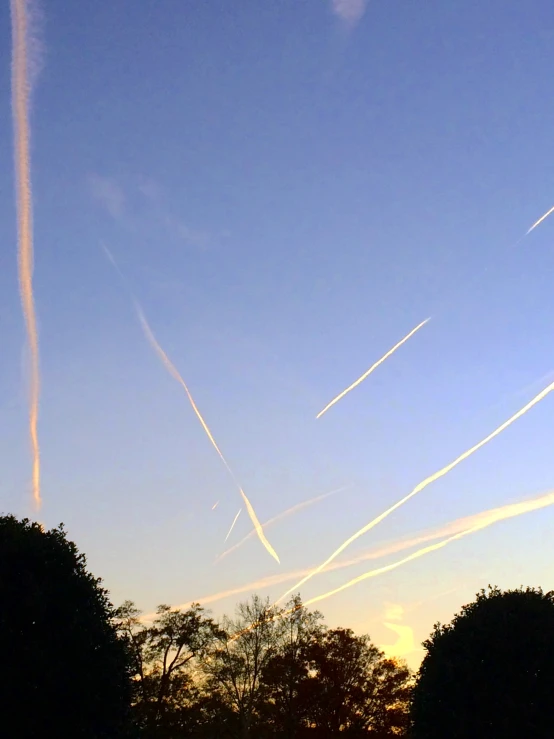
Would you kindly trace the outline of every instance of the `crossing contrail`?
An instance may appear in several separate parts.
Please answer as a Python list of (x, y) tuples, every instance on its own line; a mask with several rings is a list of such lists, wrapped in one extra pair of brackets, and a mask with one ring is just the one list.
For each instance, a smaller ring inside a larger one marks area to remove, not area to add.
[[(315, 504), (323, 500), (328, 497), (333, 495), (346, 489), (346, 486), (341, 487), (324, 494), (299, 503), (266, 521), (263, 525), (264, 530), (275, 523), (296, 513), (305, 508)], [(257, 532), (253, 528), (242, 540), (225, 551), (216, 558), (214, 564), (220, 561), (239, 548)]]
[(181, 386), (185, 392), (196, 416), (230, 476), (237, 487), (258, 536), (261, 542), (271, 556), (279, 563), (279, 557), (267, 539), (253, 507), (216, 442), (207, 424), (199, 410), (191, 394), (187, 385), (177, 369), (158, 342), (145, 316), (143, 311), (126, 278), (123, 274), (110, 250), (102, 244), (104, 252), (119, 275), (134, 304), (136, 313), (146, 338), (168, 372)]
[(523, 407), (482, 440), (464, 452), (451, 462), (423, 480), (408, 494), (360, 529), (339, 546), (326, 560), (309, 574), (304, 577), (278, 599), (277, 603), (294, 591), (296, 591), (309, 580), (325, 568), (343, 551), (358, 538), (373, 528), (400, 507), (430, 484), (442, 477), (501, 433), (554, 390), (554, 382), (552, 382)]

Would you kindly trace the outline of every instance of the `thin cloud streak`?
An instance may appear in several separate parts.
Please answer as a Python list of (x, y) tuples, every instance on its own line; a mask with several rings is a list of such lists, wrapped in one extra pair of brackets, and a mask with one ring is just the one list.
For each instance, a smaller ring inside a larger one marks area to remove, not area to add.
[(425, 555), (438, 550), (459, 539), (483, 529), (499, 521), (518, 516), (554, 504), (554, 492), (551, 492), (540, 498), (506, 506), (477, 516), (474, 525), (436, 543), (420, 549), (402, 559), (379, 568), (367, 572), (354, 578), (341, 586), (306, 601), (304, 605), (310, 605), (333, 596), (365, 580), (391, 571)]
[(211, 443), (238, 489), (255, 529), (259, 539), (270, 555), (279, 563), (280, 559), (265, 535), (254, 509), (221, 451), (194, 400), (186, 383), (157, 340), (134, 294), (111, 252), (106, 246), (102, 245), (107, 257), (119, 275), (134, 303), (136, 313), (146, 338), (156, 354), (168, 372), (181, 386), (185, 391), (194, 412), (202, 426)]
[(29, 23), (30, 5), (26, 0), (11, 0), (12, 36), (12, 109), (15, 144), (14, 158), (16, 179), (17, 220), (18, 242), (18, 274), (21, 300), (27, 335), (27, 341), (30, 357), (29, 408), (29, 431), (32, 455), (32, 493), (36, 508), (40, 510), (41, 502), (40, 467), (40, 452), (38, 434), (38, 422), (40, 390), (39, 344), (33, 285), (34, 252), (33, 247), (33, 216), (30, 156), (30, 128), (29, 117), (31, 86), (32, 62), (29, 70), (30, 59), (28, 45), (31, 40), (29, 33)]
[(447, 474), (458, 465), (491, 441), (524, 415), (554, 390), (554, 382), (552, 382), (524, 406), (484, 438), (461, 454), (451, 462), (423, 480), (409, 493), (367, 524), (361, 528), (346, 540), (321, 564), (282, 595), (277, 602), (299, 588), (314, 576), (320, 572), (353, 542), (373, 528), (429, 485)]
[[(292, 507), (284, 511), (262, 524), (264, 530), (276, 523), (296, 513), (305, 508), (313, 505), (333, 495), (346, 489), (346, 485), (342, 487), (324, 494), (299, 503)], [(219, 555), (213, 563), (216, 564), (243, 545), (247, 541), (251, 538), (256, 535), (256, 530), (252, 529), (243, 539), (236, 544)]]
[(319, 419), (327, 411), (347, 394), (363, 382), (367, 377), (393, 354), (431, 319), (427, 318), (415, 327), (389, 350), (378, 360), (361, 376), (354, 382), (334, 398), (317, 414), (316, 419)]
[[(554, 491), (550, 491), (538, 497), (484, 511), (454, 520), (442, 526), (391, 542), (364, 552), (347, 560), (334, 561), (324, 569), (325, 573), (354, 566), (369, 560), (377, 559), (397, 553), (443, 537), (456, 537), (489, 526), (496, 522), (548, 507), (554, 504)], [(263, 578), (176, 606), (176, 608), (186, 608), (194, 602), (199, 602), (205, 605), (233, 596), (269, 588), (301, 577), (312, 572), (312, 567)], [(397, 562), (392, 568), (399, 567)], [(412, 557), (405, 561), (411, 561)]]
[(224, 542), (226, 542), (231, 534), (240, 515), (242, 511), (241, 507), (234, 518), (232, 523), (226, 536), (224, 540)]

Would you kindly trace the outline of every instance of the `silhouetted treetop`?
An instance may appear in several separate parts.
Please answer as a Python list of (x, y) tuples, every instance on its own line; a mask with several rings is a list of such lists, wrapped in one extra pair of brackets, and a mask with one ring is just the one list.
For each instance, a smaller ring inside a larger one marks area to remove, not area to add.
[(74, 543), (67, 540), (63, 526), (47, 531), (26, 519), (21, 521), (12, 516), (2, 516), (0, 520), (0, 646), (4, 667), (0, 674), (0, 693), (2, 704), (2, 724), (8, 735), (17, 737), (66, 736), (89, 738), (123, 736), (127, 726), (130, 687), (125, 646), (118, 638), (111, 620), (114, 612), (100, 580), (87, 571), (85, 556), (79, 552)]
[(442, 739), (446, 736), (458, 739), (481, 737), (508, 739), (512, 737), (535, 739), (552, 738), (554, 732), (554, 593), (531, 588), (503, 591), (489, 586), (488, 591), (483, 590), (478, 593), (475, 601), (463, 607), (449, 625), (436, 624), (432, 636), (423, 644), (427, 652), (421, 666), (412, 704), (413, 739)]

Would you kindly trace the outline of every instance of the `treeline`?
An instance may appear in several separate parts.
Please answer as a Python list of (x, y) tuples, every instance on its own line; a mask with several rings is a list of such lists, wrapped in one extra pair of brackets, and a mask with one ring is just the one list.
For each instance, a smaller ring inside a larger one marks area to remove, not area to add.
[(186, 610), (173, 610), (168, 606), (160, 606), (152, 624), (144, 624), (134, 604), (127, 601), (116, 613), (116, 625), (129, 653), (134, 690), (132, 699), (134, 722), (143, 737), (212, 739), (217, 737), (244, 738), (322, 739), (337, 736), (376, 738), (405, 736), (408, 728), (411, 676), (406, 664), (388, 658), (365, 636), (357, 636), (349, 629), (324, 627), (321, 613), (309, 611), (297, 596), (281, 609), (271, 607), (270, 602), (254, 597), (238, 605), (235, 617), (215, 622), (197, 603)]
[(0, 653), (4, 661), (0, 676), (0, 736), (24, 739), (71, 737), (77, 739), (393, 739), (553, 739), (554, 730), (554, 593), (531, 588), (502, 591), (497, 588), (484, 589), (446, 625), (437, 624), (424, 646), (425, 655), (418, 673), (412, 676), (404, 663), (386, 658), (367, 636), (360, 636), (345, 628), (326, 628), (320, 613), (306, 609), (298, 596), (278, 610), (256, 596), (238, 605), (235, 616), (215, 621), (199, 604), (180, 610), (161, 605), (154, 619), (147, 622), (130, 600), (116, 610), (100, 580), (88, 571), (85, 557), (60, 527), (46, 532), (39, 524), (0, 515)]

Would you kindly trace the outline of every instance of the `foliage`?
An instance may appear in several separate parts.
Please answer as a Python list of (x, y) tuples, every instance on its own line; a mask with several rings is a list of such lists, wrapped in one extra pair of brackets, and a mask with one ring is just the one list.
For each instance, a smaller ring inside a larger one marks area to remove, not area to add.
[(519, 737), (541, 739), (553, 736), (554, 716), (554, 594), (531, 588), (503, 591), (489, 586), (488, 592), (481, 589), (475, 601), (465, 606), (449, 625), (436, 624), (432, 635), (424, 644), (426, 654), (421, 666), (412, 704), (412, 730), (414, 739), (442, 739), (446, 736), (456, 739), (464, 739), (485, 736), (489, 739)]
[(136, 724), (145, 736), (159, 737), (185, 735), (187, 726), (197, 722), (199, 697), (197, 685), (194, 680), (194, 661), (206, 654), (208, 649), (220, 632), (213, 620), (204, 615), (204, 610), (196, 603), (185, 611), (165, 605), (159, 605), (155, 620), (148, 626), (140, 619), (141, 613), (131, 601), (127, 601), (116, 611), (116, 622), (118, 631), (127, 644), (132, 663), (134, 682), (134, 696), (133, 705)]
[(0, 520), (0, 649), (5, 667), (0, 676), (0, 694), (2, 698), (2, 724), (11, 729), (7, 734), (22, 739), (41, 736), (68, 736), (88, 739), (123, 736), (127, 727), (130, 686), (125, 648), (118, 638), (111, 621), (114, 612), (100, 581), (87, 571), (85, 557), (66, 537), (63, 526), (45, 532), (39, 524), (4, 515)]

